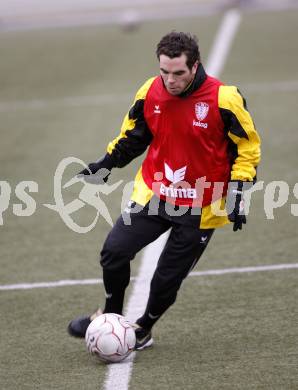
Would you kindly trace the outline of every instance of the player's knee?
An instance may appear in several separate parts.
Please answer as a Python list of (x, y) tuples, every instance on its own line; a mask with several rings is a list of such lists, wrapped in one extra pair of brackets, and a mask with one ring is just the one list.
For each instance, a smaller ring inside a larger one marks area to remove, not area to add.
[(171, 270), (172, 269), (166, 269), (160, 270), (162, 269), (157, 268), (152, 279), (151, 284), (151, 290), (154, 291), (161, 291), (166, 293), (168, 291), (176, 291), (179, 289), (184, 278), (184, 270), (179, 271), (179, 272)]
[(179, 290), (181, 284), (180, 280), (162, 280), (158, 278), (153, 278), (151, 284), (150, 289), (152, 294), (156, 296), (158, 300), (167, 301), (169, 305), (175, 302), (178, 290)]
[(163, 290), (154, 291), (153, 293), (152, 289), (150, 292), (151, 302), (156, 302), (159, 309), (155, 311), (157, 311), (158, 312), (168, 310), (166, 309), (175, 303), (177, 296), (177, 289), (165, 290), (161, 289)]
[(107, 270), (116, 270), (122, 268), (125, 264), (129, 263), (133, 256), (123, 246), (118, 243), (111, 240), (107, 239), (100, 253), (100, 263), (103, 268)]

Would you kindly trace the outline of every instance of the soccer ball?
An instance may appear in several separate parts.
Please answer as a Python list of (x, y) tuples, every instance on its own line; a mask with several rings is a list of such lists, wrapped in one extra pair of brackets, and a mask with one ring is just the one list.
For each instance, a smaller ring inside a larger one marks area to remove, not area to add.
[(91, 322), (86, 331), (85, 339), (88, 351), (92, 354), (95, 355), (105, 362), (119, 362), (126, 358), (134, 349), (136, 338), (134, 329), (126, 318), (120, 315), (112, 313), (106, 313), (108, 314), (103, 314), (97, 317)]

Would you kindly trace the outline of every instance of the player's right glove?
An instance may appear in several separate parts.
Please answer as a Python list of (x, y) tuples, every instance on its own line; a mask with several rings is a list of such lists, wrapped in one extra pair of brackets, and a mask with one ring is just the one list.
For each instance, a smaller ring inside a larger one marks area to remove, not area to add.
[(246, 217), (244, 212), (243, 189), (243, 181), (230, 181), (229, 185), (227, 197), (227, 204), (228, 218), (233, 224), (233, 231), (242, 230), (242, 224), (246, 224)]
[(113, 164), (109, 154), (106, 154), (105, 156), (96, 161), (89, 164), (88, 163), (88, 167), (79, 172), (77, 176), (79, 177), (84, 176), (85, 180), (89, 181), (95, 179), (94, 181), (99, 182), (97, 183), (103, 182), (107, 182), (109, 176), (113, 167)]

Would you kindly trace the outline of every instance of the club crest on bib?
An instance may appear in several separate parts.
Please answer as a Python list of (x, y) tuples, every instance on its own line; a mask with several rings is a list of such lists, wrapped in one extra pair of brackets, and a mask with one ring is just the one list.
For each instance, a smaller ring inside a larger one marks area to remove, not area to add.
[(207, 116), (209, 111), (209, 105), (207, 103), (203, 102), (199, 102), (195, 104), (195, 113), (198, 120), (200, 121), (204, 120)]

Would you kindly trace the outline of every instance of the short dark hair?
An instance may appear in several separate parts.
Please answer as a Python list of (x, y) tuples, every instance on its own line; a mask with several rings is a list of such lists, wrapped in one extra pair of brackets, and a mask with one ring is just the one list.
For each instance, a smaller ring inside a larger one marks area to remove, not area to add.
[(200, 61), (200, 54), (197, 37), (188, 33), (172, 31), (161, 38), (161, 39), (157, 46), (156, 53), (158, 60), (161, 54), (168, 56), (170, 58), (180, 57), (184, 53), (187, 58), (186, 64), (190, 70), (192, 68), (196, 61)]

